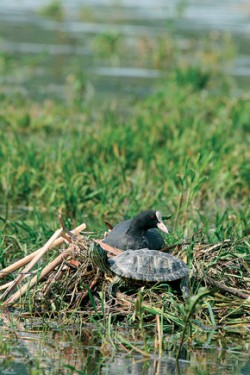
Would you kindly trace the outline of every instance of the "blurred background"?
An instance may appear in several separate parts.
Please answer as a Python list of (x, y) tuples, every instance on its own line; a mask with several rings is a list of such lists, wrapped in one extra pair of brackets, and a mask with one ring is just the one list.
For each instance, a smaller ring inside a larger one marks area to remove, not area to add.
[[(250, 81), (250, 3), (246, 0), (220, 0), (147, 0), (136, 2), (129, 0), (36, 0), (0, 0), (0, 44), (1, 54), (7, 56), (4, 61), (6, 74), (1, 74), (1, 89), (5, 92), (21, 92), (39, 100), (50, 97), (62, 99), (66, 99), (78, 90), (83, 92), (86, 100), (107, 98), (111, 101), (121, 94), (122, 100), (146, 96), (153, 90), (155, 83), (168, 74), (169, 67), (176, 62), (171, 61), (171, 50), (179, 48), (179, 59), (183, 59), (183, 64), (199, 58), (201, 43), (207, 42), (207, 55), (203, 56), (204, 64), (211, 63), (213, 58), (209, 53), (209, 48), (219, 51), (221, 39), (228, 44), (227, 56), (222, 55), (220, 61), (213, 61), (217, 68), (235, 78), (235, 92), (248, 89)], [(228, 61), (228, 55), (233, 58)]]

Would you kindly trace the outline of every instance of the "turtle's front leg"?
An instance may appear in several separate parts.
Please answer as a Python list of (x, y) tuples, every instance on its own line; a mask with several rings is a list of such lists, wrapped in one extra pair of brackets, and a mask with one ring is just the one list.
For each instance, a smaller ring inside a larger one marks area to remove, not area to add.
[(113, 280), (108, 286), (107, 292), (108, 296), (108, 299), (112, 300), (116, 295), (116, 294), (120, 287), (125, 285), (124, 279), (123, 281), (119, 276), (115, 276)]
[(116, 276), (115, 276), (111, 283), (108, 286), (107, 293), (109, 301), (110, 300), (111, 300), (115, 297), (118, 290), (120, 286), (120, 277)]

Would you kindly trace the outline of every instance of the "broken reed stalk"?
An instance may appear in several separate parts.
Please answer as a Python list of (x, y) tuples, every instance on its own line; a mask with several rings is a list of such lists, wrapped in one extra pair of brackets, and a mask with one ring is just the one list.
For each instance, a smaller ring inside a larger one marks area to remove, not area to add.
[[(78, 307), (81, 303), (83, 300), (84, 299), (89, 295), (89, 290), (82, 292), (75, 303), (74, 302), (73, 309), (74, 309)], [(98, 282), (99, 281), (100, 273), (98, 272), (96, 276), (92, 281), (89, 287), (90, 290), (92, 291), (94, 287)]]
[(8, 306), (12, 304), (16, 301), (23, 295), (25, 294), (28, 288), (30, 289), (43, 278), (48, 274), (64, 260), (68, 257), (74, 248), (74, 245), (70, 245), (68, 249), (67, 249), (62, 253), (42, 270), (39, 277), (37, 275), (32, 278), (29, 282), (24, 285), (6, 301), (3, 304), (3, 306)]
[[(11, 284), (12, 286), (13, 281), (13, 280), (9, 282), (0, 286), (0, 291), (3, 290), (7, 289)], [(28, 275), (27, 273), (24, 277), (24, 279), (28, 277), (29, 275), (30, 277), (30, 272)]]
[(93, 241), (100, 245), (101, 245), (102, 248), (110, 253), (114, 255), (118, 255), (122, 253), (123, 252), (119, 249), (112, 247), (109, 245), (100, 240), (94, 239)]
[(212, 286), (214, 286), (219, 289), (223, 291), (223, 292), (227, 292), (240, 298), (245, 299), (250, 298), (250, 294), (245, 293), (240, 290), (237, 289), (232, 287), (227, 286), (220, 282), (212, 279), (212, 278), (207, 277), (206, 279), (205, 277), (205, 281)]
[(10, 286), (11, 284), (12, 286), (13, 281), (11, 281), (7, 283), (0, 286), (0, 291), (3, 290), (4, 290)]
[[(3, 278), (9, 274), (20, 268), (24, 266), (32, 260), (36, 255), (36, 254), (40, 252), (41, 248), (19, 260), (18, 261), (2, 270), (0, 270), (0, 279)], [(86, 229), (86, 224), (84, 223), (72, 230), (73, 233), (75, 234), (79, 233), (85, 229)], [(51, 245), (51, 249), (59, 245), (64, 242), (65, 238), (63, 237), (61, 237), (54, 241), (55, 242)]]
[(10, 294), (13, 289), (23, 280), (25, 276), (34, 266), (40, 259), (50, 248), (53, 243), (61, 234), (63, 230), (62, 228), (61, 228), (56, 231), (46, 243), (39, 251), (25, 268), (24, 267), (23, 273), (19, 274), (17, 277), (8, 288), (0, 297), (0, 300), (3, 300), (6, 296)]

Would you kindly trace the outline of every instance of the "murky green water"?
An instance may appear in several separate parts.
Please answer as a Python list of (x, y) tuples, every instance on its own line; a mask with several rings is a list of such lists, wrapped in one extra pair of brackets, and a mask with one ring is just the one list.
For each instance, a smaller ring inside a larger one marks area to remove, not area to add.
[[(82, 374), (105, 374), (114, 375), (119, 374), (165, 374), (226, 375), (231, 374), (238, 375), (248, 375), (250, 372), (250, 358), (248, 352), (243, 352), (235, 347), (227, 350), (223, 349), (223, 342), (218, 342), (216, 346), (211, 344), (204, 348), (198, 348), (188, 351), (183, 351), (178, 362), (176, 361), (174, 352), (165, 352), (160, 357), (157, 353), (153, 353), (149, 358), (137, 353), (121, 352), (114, 355), (99, 346), (95, 345), (89, 340), (90, 332), (86, 332), (86, 336), (83, 335), (81, 340), (75, 339), (75, 334), (54, 332), (39, 333), (26, 331), (28, 332), (16, 332), (19, 337), (19, 342), (14, 348), (11, 356), (5, 361), (0, 360), (0, 374), (29, 374), (36, 369), (38, 374), (76, 374), (78, 370)], [(165, 340), (169, 340), (166, 336)]]
[[(175, 351), (163, 352), (161, 356), (156, 353), (152, 353), (148, 358), (136, 352), (123, 351), (113, 354), (111, 349), (101, 345), (101, 343), (95, 344), (93, 339), (94, 333), (94, 328), (87, 327), (86, 331), (83, 327), (81, 339), (77, 339), (75, 332), (67, 332), (62, 333), (55, 331), (48, 331), (38, 332), (27, 328), (26, 332), (16, 331), (18, 340), (11, 354), (3, 361), (0, 357), (0, 374), (29, 374), (33, 372), (40, 374), (75, 374), (79, 372), (81, 374), (106, 374), (113, 375), (120, 374), (149, 375), (153, 374), (202, 375), (224, 375), (228, 374), (239, 375), (248, 375), (250, 372), (250, 349), (249, 344), (245, 344), (246, 351), (240, 350), (235, 342), (226, 351), (223, 347), (223, 342), (219, 341), (215, 344), (208, 344), (207, 347), (196, 347), (189, 351), (183, 350), (178, 363), (175, 358)], [(164, 336), (164, 340), (171, 340), (171, 337)]]

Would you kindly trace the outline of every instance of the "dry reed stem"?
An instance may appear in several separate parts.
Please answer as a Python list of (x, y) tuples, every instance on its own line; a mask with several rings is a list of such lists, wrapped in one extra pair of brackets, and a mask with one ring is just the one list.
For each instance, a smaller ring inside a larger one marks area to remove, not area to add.
[(54, 275), (53, 273), (52, 277), (49, 277), (47, 281), (44, 284), (43, 289), (43, 293), (46, 294), (48, 293), (51, 288), (52, 284), (57, 280), (61, 278), (60, 277), (62, 273), (62, 268), (64, 267), (64, 263), (62, 262), (60, 265), (60, 266), (55, 273)]
[(3, 290), (7, 289), (13, 282), (14, 281), (11, 281), (7, 283), (0, 286), (0, 291)]
[(223, 291), (223, 292), (227, 292), (236, 296), (240, 298), (245, 299), (250, 298), (250, 294), (245, 293), (235, 288), (227, 286), (220, 282), (212, 279), (213, 278), (205, 278), (206, 283), (207, 283), (212, 286), (214, 286), (219, 289)]
[(40, 259), (50, 248), (53, 243), (61, 234), (63, 230), (62, 228), (61, 228), (56, 231), (46, 243), (39, 251), (26, 267), (24, 268), (23, 273), (24, 274), (19, 274), (18, 276), (8, 288), (0, 297), (0, 300), (4, 299), (7, 295), (9, 295), (14, 288), (23, 280), (25, 276), (34, 266)]
[[(2, 270), (0, 270), (0, 279), (5, 277), (12, 272), (24, 266), (32, 260), (41, 249), (41, 248), (21, 259), (9, 266)], [(75, 234), (79, 233), (85, 229), (86, 229), (86, 224), (84, 223), (72, 230), (73, 233)], [(63, 243), (65, 239), (64, 237), (60, 237), (55, 241), (51, 247), (51, 249)]]
[[(13, 282), (14, 281), (11, 281), (7, 283), (0, 286), (0, 291), (3, 290), (7, 289)], [(30, 273), (26, 275), (24, 275), (24, 279), (28, 277), (29, 275), (30, 277)]]
[(42, 270), (39, 277), (38, 276), (34, 276), (29, 282), (24, 285), (6, 301), (3, 304), (3, 306), (8, 306), (12, 304), (20, 298), (21, 296), (25, 294), (28, 288), (30, 288), (30, 289), (44, 277), (49, 273), (58, 265), (71, 254), (72, 250), (74, 249), (74, 245), (70, 245), (69, 248), (62, 253), (55, 259)]

